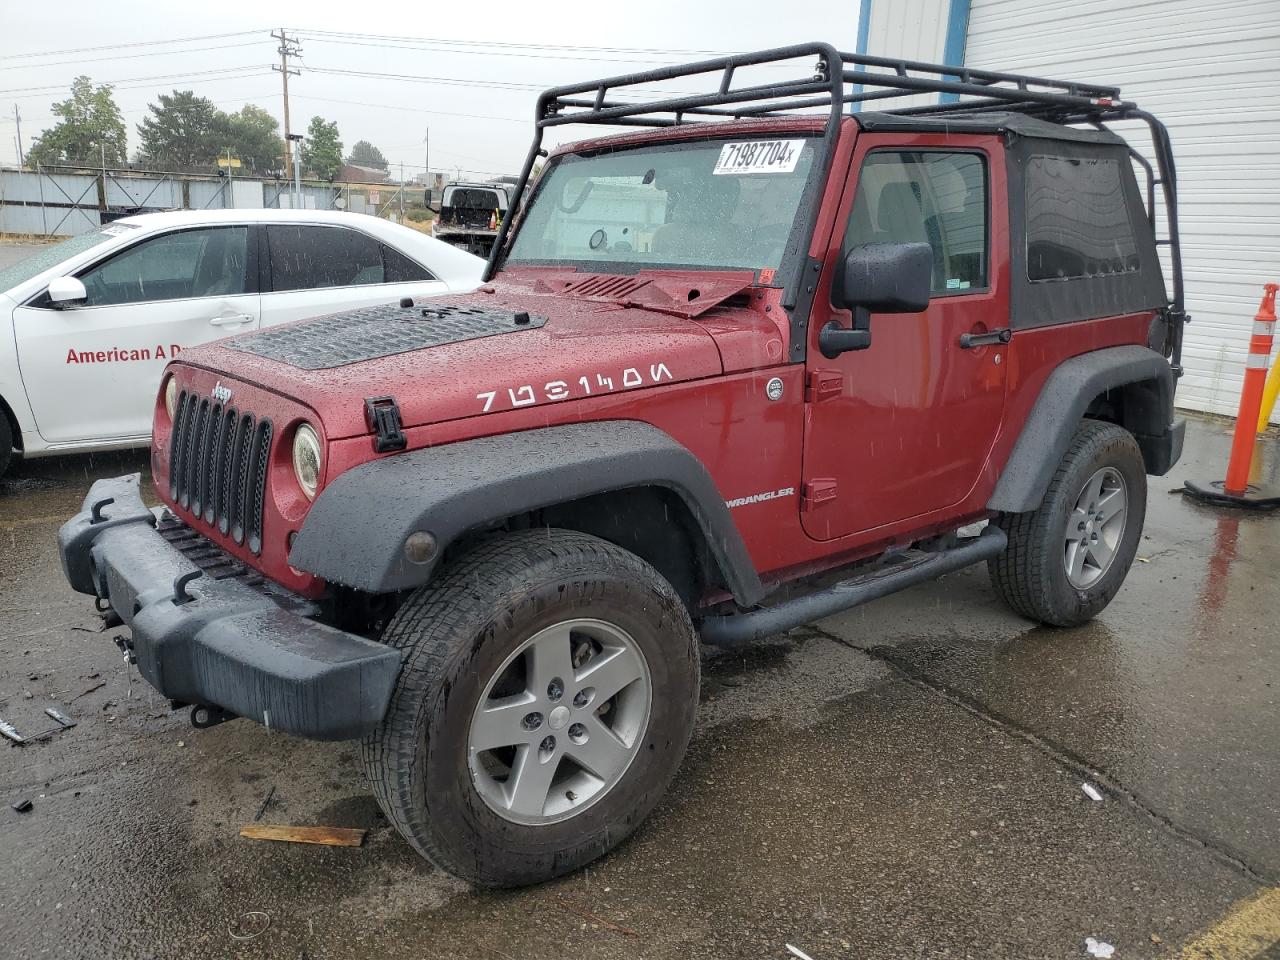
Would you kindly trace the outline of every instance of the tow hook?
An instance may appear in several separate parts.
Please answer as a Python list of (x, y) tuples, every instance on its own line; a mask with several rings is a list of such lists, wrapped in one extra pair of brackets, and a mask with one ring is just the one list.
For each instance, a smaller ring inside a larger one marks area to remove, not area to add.
[(190, 719), (193, 727), (203, 730), (237, 718), (237, 715), (216, 706), (197, 704), (191, 708)]

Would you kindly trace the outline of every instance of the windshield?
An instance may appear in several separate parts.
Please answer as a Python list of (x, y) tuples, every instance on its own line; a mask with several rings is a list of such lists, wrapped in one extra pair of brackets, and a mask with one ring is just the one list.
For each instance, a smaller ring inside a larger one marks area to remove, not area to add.
[(72, 257), (108, 241), (121, 233), (134, 228), (124, 224), (114, 224), (104, 230), (84, 234), (44, 247), (32, 255), (0, 271), (0, 292), (7, 291)]
[(778, 269), (815, 159), (814, 138), (668, 143), (592, 156), (564, 155), (543, 176), (509, 254), (508, 263), (549, 264), (609, 264), (613, 270), (643, 265), (672, 267)]

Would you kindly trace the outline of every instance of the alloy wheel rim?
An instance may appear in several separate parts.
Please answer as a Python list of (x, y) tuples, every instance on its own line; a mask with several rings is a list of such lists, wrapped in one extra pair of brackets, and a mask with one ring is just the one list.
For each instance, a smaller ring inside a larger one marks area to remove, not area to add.
[(632, 636), (612, 623), (595, 619), (573, 619), (544, 628), (525, 640), (490, 678), (475, 707), (468, 728), (468, 765), (476, 790), (490, 809), (508, 821), (529, 825), (551, 824), (575, 816), (601, 799), (623, 778), (644, 738), (652, 705), (652, 684), (645, 656)]
[(1112, 467), (1102, 467), (1089, 477), (1083, 486), (1067, 519), (1063, 559), (1068, 582), (1077, 589), (1088, 589), (1097, 583), (1109, 570), (1118, 552), (1127, 522), (1128, 503), (1127, 488), (1121, 474)]

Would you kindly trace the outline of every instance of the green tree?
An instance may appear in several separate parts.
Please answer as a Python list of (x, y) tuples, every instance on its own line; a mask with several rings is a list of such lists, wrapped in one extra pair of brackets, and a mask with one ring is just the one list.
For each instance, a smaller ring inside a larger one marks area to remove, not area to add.
[(342, 165), (343, 147), (340, 140), (336, 122), (327, 122), (318, 115), (311, 119), (308, 127), (307, 136), (302, 145), (301, 156), (303, 166), (315, 176), (325, 180), (333, 180), (337, 175)]
[(69, 99), (52, 104), (51, 111), (60, 120), (54, 127), (44, 130), (30, 148), (27, 159), (30, 165), (64, 163), (97, 165), (102, 162), (119, 165), (126, 161), (127, 135), (124, 121), (112, 95), (110, 85), (93, 85), (87, 76), (79, 76), (72, 82)]
[(386, 159), (379, 149), (366, 140), (360, 140), (355, 143), (347, 160), (351, 164), (386, 170), (388, 166)]
[(148, 165), (165, 169), (186, 169), (211, 166), (221, 151), (222, 145), (215, 136), (220, 113), (208, 99), (196, 96), (193, 91), (175, 91), (171, 94), (160, 94), (157, 102), (149, 105), (150, 114), (136, 127), (140, 138), (139, 158)]
[(239, 158), (247, 169), (259, 174), (269, 174), (281, 170), (283, 165), (283, 147), (277, 120), (266, 110), (256, 105), (248, 104), (235, 113), (219, 113), (215, 121), (214, 132), (219, 154), (223, 156), (228, 148), (233, 156)]

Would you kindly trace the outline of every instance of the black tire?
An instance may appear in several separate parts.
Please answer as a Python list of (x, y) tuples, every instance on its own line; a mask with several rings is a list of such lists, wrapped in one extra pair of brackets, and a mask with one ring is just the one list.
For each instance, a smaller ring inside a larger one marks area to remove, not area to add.
[[(1078, 428), (1052, 479), (1039, 508), (1029, 513), (1001, 514), (992, 521), (1005, 530), (1010, 542), (1004, 552), (987, 563), (991, 578), (998, 593), (1011, 608), (1026, 617), (1053, 626), (1074, 626), (1090, 620), (1107, 606), (1121, 587), (1137, 551), (1144, 520), (1147, 494), (1145, 469), (1141, 452), (1132, 434), (1112, 423), (1086, 420)], [(1123, 479), (1127, 504), (1123, 528), (1111, 560), (1095, 581), (1083, 587), (1070, 582), (1065, 561), (1067, 525), (1085, 484), (1103, 468), (1110, 468)]]
[(0, 409), (0, 478), (4, 475), (13, 459), (14, 450), (12, 430), (4, 410)]
[[(406, 601), (389, 625), (383, 640), (404, 650), (405, 660), (388, 712), (379, 728), (362, 742), (366, 773), (383, 811), (414, 848), (440, 868), (480, 886), (509, 887), (539, 882), (576, 870), (625, 840), (641, 823), (667, 789), (683, 757), (695, 722), (699, 685), (698, 641), (685, 609), (671, 585), (639, 557), (597, 538), (564, 529), (520, 531), (487, 541), (452, 562)], [(557, 822), (526, 825), (498, 816), (476, 788), (468, 758), (472, 715), (487, 686), (521, 644), (546, 627), (581, 617), (605, 621), (627, 632), (645, 657), (652, 694), (645, 728), (621, 777), (582, 811)]]

